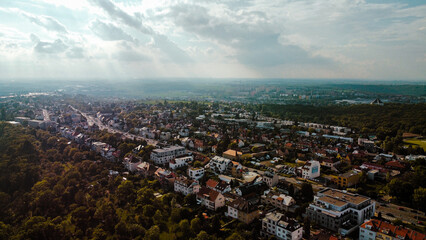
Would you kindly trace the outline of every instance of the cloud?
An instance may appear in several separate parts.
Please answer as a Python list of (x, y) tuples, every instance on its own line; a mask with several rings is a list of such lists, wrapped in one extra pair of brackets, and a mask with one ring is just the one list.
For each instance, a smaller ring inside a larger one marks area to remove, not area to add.
[(68, 47), (69, 46), (65, 45), (61, 39), (58, 39), (52, 42), (46, 42), (40, 41), (35, 45), (34, 50), (36, 53), (47, 54), (56, 54), (64, 52)]
[(150, 27), (143, 23), (144, 17), (140, 14), (135, 15), (131, 15), (127, 13), (121, 9), (109, 0), (91, 0), (92, 3), (101, 8), (112, 18), (117, 18), (123, 23), (138, 30), (143, 33), (151, 36), (155, 42), (152, 46), (156, 46), (170, 58), (175, 62), (180, 64), (185, 63), (191, 62), (191, 59), (184, 50), (180, 49), (177, 45), (166, 36), (162, 34), (156, 32)]
[(21, 15), (25, 17), (31, 21), (32, 22), (44, 28), (49, 31), (52, 31), (60, 33), (68, 33), (68, 32), (64, 25), (62, 24), (57, 20), (49, 16), (43, 16), (45, 15), (37, 16), (25, 12), (21, 12)]
[(147, 57), (147, 56), (135, 51), (123, 50), (121, 50), (117, 52), (112, 54), (112, 56), (111, 56), (113, 60), (123, 61), (130, 62), (143, 62), (151, 60), (151, 58)]
[(134, 16), (130, 15), (115, 5), (115, 4), (108, 0), (91, 0), (92, 3), (101, 8), (106, 12), (113, 18), (117, 18), (127, 25), (137, 29), (146, 34), (152, 34), (153, 32), (151, 28), (146, 26), (142, 23), (142, 19), (140, 15)]
[(280, 29), (272, 27), (268, 23), (268, 17), (265, 13), (257, 11), (242, 11), (235, 13), (227, 12), (220, 16), (213, 16), (206, 7), (190, 4), (180, 4), (172, 7), (168, 16), (172, 18), (177, 26), (181, 27), (186, 31), (193, 33), (202, 38), (211, 39), (218, 42), (223, 45), (231, 46), (235, 51), (234, 56), (239, 62), (252, 67), (258, 68), (274, 66), (284, 64), (297, 64), (304, 63), (313, 64), (330, 63), (331, 61), (318, 56), (314, 57), (307, 51), (299, 46), (292, 44), (282, 45), (279, 40)]
[(77, 59), (85, 58), (84, 57), (85, 55), (84, 54), (85, 50), (81, 47), (73, 47), (66, 52), (66, 56), (70, 58)]
[(89, 26), (93, 33), (95, 33), (97, 36), (106, 41), (113, 41), (124, 40), (132, 42), (137, 43), (138, 41), (130, 35), (123, 31), (122, 29), (111, 23), (107, 23), (103, 22), (98, 19), (92, 22), (91, 22), (90, 26)]

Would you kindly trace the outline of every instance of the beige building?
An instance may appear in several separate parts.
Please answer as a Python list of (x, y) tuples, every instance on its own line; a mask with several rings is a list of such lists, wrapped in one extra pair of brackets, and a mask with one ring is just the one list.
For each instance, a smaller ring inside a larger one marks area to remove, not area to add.
[(251, 223), (254, 220), (258, 218), (260, 213), (257, 207), (248, 201), (242, 198), (238, 198), (233, 201), (229, 203), (228, 204), (228, 216), (236, 219), (247, 224)]

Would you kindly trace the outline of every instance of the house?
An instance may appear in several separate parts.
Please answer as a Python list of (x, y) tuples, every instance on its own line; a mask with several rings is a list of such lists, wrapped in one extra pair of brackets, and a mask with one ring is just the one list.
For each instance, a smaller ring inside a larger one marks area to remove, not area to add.
[(219, 192), (223, 194), (232, 190), (229, 184), (224, 181), (221, 181), (219, 182), (212, 179), (209, 179), (206, 183), (206, 187), (210, 189), (212, 189)]
[(168, 147), (159, 149), (154, 149), (151, 154), (150, 156), (152, 160), (153, 160), (156, 165), (160, 164), (162, 165), (167, 163), (174, 158), (182, 156), (186, 154), (186, 150), (184, 147), (178, 146), (170, 146), (172, 147)]
[(194, 148), (198, 150), (196, 151), (202, 152), (204, 151), (206, 147), (205, 146), (204, 141), (197, 139), (195, 139), (194, 144)]
[(301, 167), (302, 173), (302, 177), (306, 179), (312, 179), (316, 178), (320, 176), (320, 164), (318, 161), (312, 160), (307, 162), (306, 162), (304, 166)]
[(198, 193), (197, 194), (197, 201), (202, 205), (206, 207), (207, 209), (216, 211), (219, 208), (225, 206), (225, 198), (221, 193), (209, 188), (205, 187), (201, 187)]
[(137, 171), (137, 166), (142, 163), (140, 160), (131, 156), (129, 157), (125, 157), (123, 161), (123, 163), (125, 166), (125, 168), (131, 172), (133, 172)]
[(199, 192), (200, 186), (198, 182), (198, 181), (181, 177), (179, 177), (175, 179), (174, 184), (174, 191), (177, 192), (181, 193), (184, 195), (186, 195), (194, 193), (194, 194)]
[(287, 240), (287, 239), (296, 240), (302, 239), (303, 227), (294, 219), (286, 217), (284, 214), (276, 212), (271, 212), (266, 214), (266, 216), (262, 220), (262, 227), (261, 236), (266, 238), (270, 237), (274, 237), (278, 239), (282, 239)]
[(278, 174), (270, 172), (271, 171), (265, 171), (262, 177), (262, 181), (266, 183), (270, 188), (273, 187), (278, 184), (279, 180), (279, 178)]
[(192, 179), (198, 180), (202, 178), (203, 177), (205, 172), (204, 168), (200, 167), (189, 167), (187, 171), (188, 171), (188, 176)]
[(239, 162), (234, 161), (230, 162), (232, 163), (231, 168), (231, 174), (233, 177), (237, 177), (238, 178), (242, 177), (243, 167)]
[(176, 158), (171, 160), (170, 160), (169, 164), (169, 168), (173, 170), (183, 167), (188, 165), (188, 163), (193, 161), (193, 157), (191, 156), (187, 156), (185, 157)]
[(227, 158), (233, 160), (237, 160), (242, 156), (242, 152), (241, 152), (234, 150), (230, 149), (228, 150), (224, 152), (223, 152), (222, 156), (225, 158)]
[(227, 204), (228, 208), (227, 216), (238, 220), (247, 224), (249, 224), (253, 221), (259, 217), (260, 213), (257, 207), (250, 202), (242, 198), (238, 198)]
[(154, 175), (158, 168), (155, 166), (147, 162), (143, 162), (136, 166), (136, 168), (137, 172), (145, 177), (154, 176)]
[(323, 159), (321, 163), (322, 166), (331, 167), (329, 168), (335, 167), (340, 164), (341, 161), (339, 159), (335, 158), (325, 158), (327, 159)]
[(268, 204), (287, 212), (289, 211), (294, 213), (296, 202), (292, 197), (284, 194), (275, 193), (271, 191), (267, 190), (261, 197), (261, 203), (266, 204)]
[(228, 168), (231, 163), (231, 160), (228, 159), (223, 157), (218, 156), (214, 156), (209, 163), (209, 168), (213, 171), (217, 173), (224, 173)]
[(341, 174), (338, 176), (336, 176), (332, 179), (333, 183), (337, 185), (342, 188), (346, 188), (351, 187), (359, 183), (361, 173), (357, 171), (350, 171), (343, 174)]
[(359, 233), (359, 240), (379, 239), (400, 240), (398, 239), (411, 240), (426, 240), (426, 235), (401, 226), (396, 226), (390, 223), (376, 219), (372, 219), (365, 222), (360, 226)]
[(375, 203), (371, 198), (356, 194), (349, 193), (345, 191), (327, 188), (318, 192), (314, 199), (313, 203), (310, 204), (306, 210), (307, 215), (311, 221), (323, 227), (339, 233), (343, 236), (345, 236), (357, 230), (360, 225), (366, 220), (370, 219), (374, 215), (375, 209)]

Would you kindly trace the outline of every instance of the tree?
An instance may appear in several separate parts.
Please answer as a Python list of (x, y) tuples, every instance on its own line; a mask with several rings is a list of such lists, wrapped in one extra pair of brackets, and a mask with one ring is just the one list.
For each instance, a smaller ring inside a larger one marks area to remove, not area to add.
[(290, 196), (294, 196), (294, 192), (295, 190), (293, 184), (289, 183), (288, 192)]
[(155, 225), (153, 226), (146, 232), (145, 239), (152, 240), (158, 240), (160, 235), (160, 230), (159, 226)]
[(208, 233), (204, 231), (200, 231), (196, 238), (198, 240), (211, 240), (212, 238)]
[(413, 198), (413, 202), (414, 204), (419, 210), (424, 211), (426, 210), (426, 188), (421, 187), (419, 188), (414, 190)]
[(304, 221), (303, 229), (304, 231), (304, 235), (306, 239), (310, 239), (310, 229), (311, 225), (310, 220), (307, 216)]
[(313, 197), (314, 193), (312, 187), (312, 185), (308, 183), (302, 183), (301, 188), (301, 192), (302, 198), (309, 202), (313, 200)]
[(191, 221), (190, 225), (191, 231), (194, 235), (195, 235), (200, 232), (201, 228), (202, 228), (201, 223), (201, 222), (200, 218), (193, 218)]
[(228, 240), (244, 240), (245, 238), (238, 233), (236, 232), (235, 231), (232, 235), (225, 239)]

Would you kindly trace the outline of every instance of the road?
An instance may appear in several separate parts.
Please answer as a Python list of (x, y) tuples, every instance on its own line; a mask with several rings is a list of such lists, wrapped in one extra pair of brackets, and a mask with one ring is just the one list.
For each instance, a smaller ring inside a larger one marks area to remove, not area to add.
[(44, 118), (44, 121), (50, 121), (50, 116), (47, 110), (46, 109), (42, 109), (43, 114)]
[[(417, 225), (418, 221), (425, 222), (423, 219), (425, 219), (425, 213), (418, 211), (415, 213), (412, 212), (413, 209), (389, 203), (385, 205), (381, 205), (381, 203), (376, 201), (375, 200), (376, 206), (376, 213), (381, 212), (383, 218), (384, 218), (391, 221), (397, 219), (399, 219), (406, 222), (412, 223)], [(387, 215), (388, 214), (392, 214), (394, 217)]]
[(70, 105), (70, 106), (74, 111), (78, 112), (87, 119), (88, 125), (91, 125), (95, 124), (100, 128), (98, 129), (102, 130), (106, 129), (108, 132), (113, 133), (118, 133), (129, 139), (136, 139), (140, 141), (146, 140), (145, 141), (150, 145), (157, 145), (158, 142), (156, 140), (144, 138), (140, 136), (112, 128), (113, 127), (104, 124), (99, 118), (92, 116), (77, 109)]

